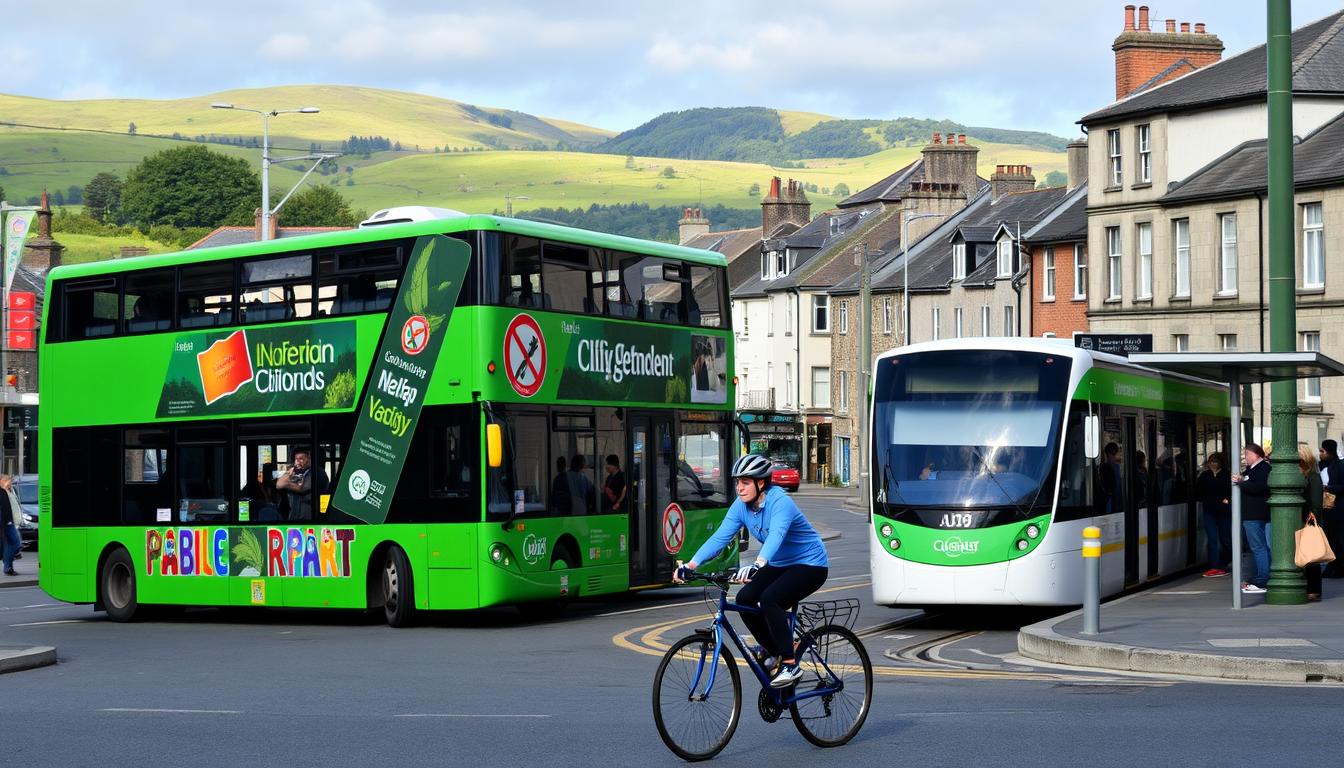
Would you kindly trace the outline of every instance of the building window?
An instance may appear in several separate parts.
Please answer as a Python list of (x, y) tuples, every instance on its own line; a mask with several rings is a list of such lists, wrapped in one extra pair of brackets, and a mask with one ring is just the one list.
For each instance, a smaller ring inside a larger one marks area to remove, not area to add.
[(785, 296), (786, 321), (785, 319), (784, 335), (789, 336), (793, 335), (795, 304), (797, 298), (796, 294), (788, 293)]
[(767, 308), (767, 317), (768, 321), (767, 328), (767, 336), (773, 336), (775, 332), (775, 321), (774, 302), (773, 297), (768, 296), (766, 300)]
[(1174, 334), (1173, 339), (1174, 351), (1179, 352), (1189, 352), (1189, 334)]
[(1142, 223), (1137, 226), (1138, 257), (1137, 262), (1138, 273), (1137, 278), (1137, 293), (1136, 298), (1147, 299), (1152, 298), (1153, 284), (1152, 255), (1152, 223)]
[(761, 256), (761, 269), (760, 271), (762, 280), (768, 280), (770, 277), (769, 266), (772, 260), (771, 257), (771, 252), (763, 250)]
[(776, 252), (776, 276), (779, 277), (787, 276), (789, 273), (789, 254), (787, 249)]
[(1237, 293), (1237, 219), (1236, 214), (1223, 214), (1218, 217), (1220, 221), (1221, 241), (1218, 292), (1224, 295), (1229, 295)]
[(1218, 334), (1220, 351), (1227, 352), (1233, 352), (1237, 351), (1237, 334)]
[(933, 340), (940, 340), (940, 309), (935, 306), (932, 310), (932, 332), (931, 336)]
[(744, 301), (741, 314), (742, 318), (742, 327), (741, 334), (743, 338), (749, 337), (749, 323), (750, 307)]
[(883, 334), (890, 335), (893, 331), (892, 306), (892, 301), (891, 297), (883, 297)]
[(1152, 183), (1151, 130), (1151, 124), (1138, 125), (1136, 131), (1138, 160), (1137, 177), (1138, 183)]
[(1055, 283), (1056, 277), (1055, 252), (1053, 247), (1047, 247), (1043, 253), (1042, 298), (1045, 301), (1053, 301), (1055, 298)]
[(785, 394), (784, 399), (786, 406), (792, 406), (793, 402), (792, 398), (793, 390), (793, 368), (791, 362), (785, 362), (784, 366), (785, 378)]
[(1015, 321), (1015, 308), (1011, 305), (1004, 305), (1004, 317), (1003, 336), (1017, 336)]
[(812, 367), (812, 407), (817, 408), (826, 408), (831, 406), (831, 372), (829, 367)]
[(1012, 274), (1012, 242), (1010, 238), (1004, 238), (998, 242), (997, 253), (997, 277), (1010, 277)]
[(1123, 181), (1121, 147), (1120, 131), (1117, 129), (1108, 131), (1109, 173), (1110, 187), (1120, 187)]
[(953, 280), (961, 280), (965, 278), (967, 272), (966, 253), (966, 245), (963, 241), (953, 245)]
[(772, 392), (772, 401), (773, 399), (773, 391), (775, 386), (773, 362), (767, 362), (767, 386)]
[(1190, 284), (1190, 224), (1188, 219), (1181, 219), (1173, 221), (1174, 264), (1174, 297), (1189, 297), (1191, 289)]
[(838, 382), (838, 412), (843, 413), (847, 413), (849, 408), (848, 371), (839, 371)]
[[(1304, 378), (1304, 394), (1306, 402), (1321, 403), (1321, 381), (1319, 377)], [(1301, 333), (1302, 351), (1319, 352), (1321, 348), (1320, 331), (1307, 331)]]
[(1120, 299), (1122, 291), (1121, 250), (1121, 240), (1119, 227), (1106, 227), (1108, 249), (1107, 272), (1108, 300)]
[(954, 308), (954, 338), (963, 338), (963, 308), (959, 307)]
[(987, 306), (982, 306), (980, 322), (981, 330), (980, 337), (988, 337), (992, 335), (990, 321), (990, 307), (986, 305)]
[(812, 331), (815, 333), (830, 333), (829, 320), (829, 295), (814, 295), (812, 300), (813, 308), (813, 320)]
[(1323, 228), (1323, 211), (1321, 203), (1311, 203), (1303, 206), (1303, 242), (1302, 246), (1303, 260), (1303, 288), (1320, 288), (1324, 286), (1324, 266), (1325, 262)]
[(848, 313), (847, 300), (841, 300), (839, 308), (839, 332), (842, 334), (848, 334)]
[(1086, 253), (1084, 244), (1074, 244), (1074, 275), (1073, 298), (1077, 300), (1087, 299), (1087, 266)]

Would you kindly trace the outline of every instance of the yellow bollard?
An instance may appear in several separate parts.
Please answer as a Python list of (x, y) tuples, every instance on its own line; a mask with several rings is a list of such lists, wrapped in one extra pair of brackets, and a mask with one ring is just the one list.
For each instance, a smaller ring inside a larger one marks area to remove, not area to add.
[(1099, 633), (1100, 571), (1100, 560), (1102, 552), (1101, 537), (1101, 529), (1096, 526), (1089, 526), (1084, 529), (1083, 536), (1082, 555), (1084, 559), (1085, 576), (1084, 597), (1083, 634), (1094, 635)]

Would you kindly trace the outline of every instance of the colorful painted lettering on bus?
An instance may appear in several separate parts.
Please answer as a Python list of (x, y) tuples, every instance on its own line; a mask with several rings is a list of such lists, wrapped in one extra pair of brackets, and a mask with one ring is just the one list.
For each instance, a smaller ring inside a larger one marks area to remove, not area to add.
[(248, 528), (215, 528), (182, 527), (146, 530), (145, 568), (147, 576), (203, 576), (349, 578), (352, 574), (352, 546), (357, 532), (352, 528), (310, 527), (266, 528), (264, 550), (256, 532)]

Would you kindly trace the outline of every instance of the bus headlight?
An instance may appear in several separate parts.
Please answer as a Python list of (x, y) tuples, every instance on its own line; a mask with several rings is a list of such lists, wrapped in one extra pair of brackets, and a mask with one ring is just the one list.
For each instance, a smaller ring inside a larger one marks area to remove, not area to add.
[(893, 528), (890, 523), (885, 523), (881, 526), (880, 531), (881, 535), (886, 538), (890, 538), (893, 533)]
[(1040, 534), (1040, 530), (1038, 526), (1034, 524), (1031, 524), (1026, 527), (1025, 531), (1028, 538), (1033, 539), (1037, 538)]
[(891, 550), (895, 551), (899, 549), (901, 545), (900, 541), (897, 539), (890, 539), (889, 546)]
[(503, 547), (499, 544), (494, 544), (490, 550), (490, 557), (493, 562), (497, 563), (501, 563), (503, 559)]
[(1023, 539), (1019, 539), (1016, 543), (1017, 549), (1020, 551), (1025, 551), (1029, 546), (1028, 540)]

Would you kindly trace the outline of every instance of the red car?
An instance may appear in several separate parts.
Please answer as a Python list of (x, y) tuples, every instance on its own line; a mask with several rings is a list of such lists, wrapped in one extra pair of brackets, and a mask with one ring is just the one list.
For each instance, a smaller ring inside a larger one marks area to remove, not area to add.
[(799, 470), (783, 462), (774, 462), (772, 466), (772, 483), (783, 488), (787, 491), (794, 492), (798, 490), (800, 482), (800, 475)]

